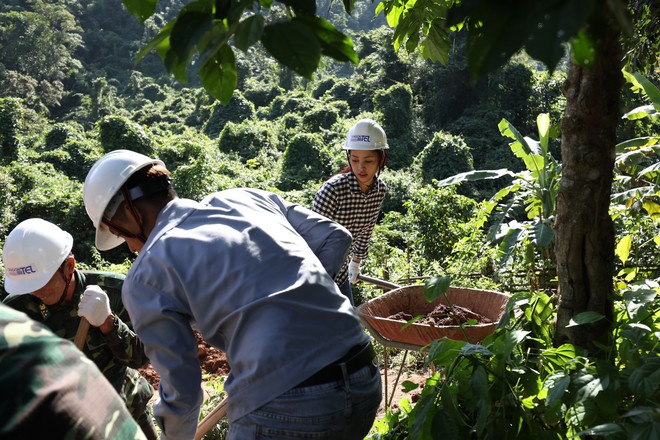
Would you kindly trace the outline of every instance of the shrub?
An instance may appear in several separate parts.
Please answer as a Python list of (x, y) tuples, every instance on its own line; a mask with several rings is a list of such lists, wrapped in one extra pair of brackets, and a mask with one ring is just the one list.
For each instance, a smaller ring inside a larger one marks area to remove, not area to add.
[(318, 105), (316, 100), (302, 93), (287, 93), (289, 94), (277, 96), (271, 103), (269, 107), (269, 117), (272, 121), (289, 113), (296, 113), (303, 115)]
[(231, 99), (227, 105), (223, 105), (219, 100), (213, 103), (210, 110), (210, 116), (204, 125), (203, 132), (211, 138), (216, 138), (227, 124), (229, 122), (239, 123), (253, 118), (255, 114), (255, 109), (254, 104), (245, 98), (239, 91), (235, 91)]
[(444, 132), (436, 132), (431, 141), (422, 151), (415, 160), (416, 166), (419, 170), (423, 183), (429, 184), (434, 180), (440, 180), (462, 172), (473, 170), (473, 162), (472, 155), (469, 148), (461, 136), (457, 136)]
[(258, 156), (262, 149), (268, 154), (275, 156), (277, 151), (277, 139), (275, 131), (270, 123), (263, 121), (245, 121), (241, 123), (228, 122), (225, 126), (220, 134), (218, 142), (218, 147), (221, 152), (229, 153), (234, 152), (245, 162)]
[(322, 138), (319, 134), (299, 133), (292, 138), (285, 151), (282, 160), (282, 164), (280, 178), (278, 187), (285, 191), (303, 188), (305, 182), (322, 180), (332, 172), (332, 153), (326, 148)]
[(275, 98), (282, 95), (285, 91), (280, 87), (276, 85), (272, 85), (264, 86), (260, 84), (256, 84), (256, 85), (248, 88), (242, 93), (249, 101), (251, 101), (256, 108), (269, 106)]
[(318, 106), (306, 113), (305, 114), (302, 119), (303, 125), (303, 129), (307, 131), (316, 132), (322, 129), (330, 129), (339, 119), (339, 113), (337, 109), (329, 106)]
[(22, 117), (23, 110), (19, 100), (15, 98), (0, 98), (0, 159), (2, 163), (8, 163), (17, 159), (18, 155), (19, 139), (18, 137), (19, 133), (20, 121)]
[(477, 205), (475, 201), (461, 195), (457, 195), (454, 187), (436, 188), (429, 185), (422, 188), (414, 193), (412, 199), (405, 204), (409, 214), (414, 217), (415, 232), (414, 230), (416, 247), (420, 249), (425, 258), (442, 262), (449, 256), (455, 243), (462, 237), (468, 235), (469, 231), (465, 230), (465, 223), (472, 217)]
[(108, 152), (119, 149), (125, 149), (134, 151), (149, 156), (153, 156), (153, 148), (152, 141), (141, 126), (132, 122), (126, 118), (121, 116), (106, 116), (98, 123), (99, 135), (99, 139), (104, 152)]

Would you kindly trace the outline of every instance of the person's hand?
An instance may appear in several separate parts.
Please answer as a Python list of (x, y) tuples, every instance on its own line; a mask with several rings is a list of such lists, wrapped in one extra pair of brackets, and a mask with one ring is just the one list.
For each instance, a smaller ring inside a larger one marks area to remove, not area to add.
[(111, 314), (108, 295), (97, 285), (90, 285), (85, 290), (79, 304), (78, 316), (86, 318), (92, 326), (98, 327), (102, 325)]
[(354, 284), (357, 282), (357, 279), (360, 273), (360, 265), (359, 261), (351, 260), (348, 267), (349, 281)]

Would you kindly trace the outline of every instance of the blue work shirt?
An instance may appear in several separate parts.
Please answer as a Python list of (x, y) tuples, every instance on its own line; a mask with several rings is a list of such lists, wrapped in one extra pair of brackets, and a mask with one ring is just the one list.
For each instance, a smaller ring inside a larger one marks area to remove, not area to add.
[(333, 278), (343, 263), (351, 242), (350, 233), (340, 225), (306, 208), (288, 203), (274, 193), (251, 189), (233, 189), (210, 195), (201, 202), (184, 199), (173, 199), (160, 213), (154, 228), (124, 281), (122, 297), (149, 358), (161, 377), (159, 396), (154, 412), (166, 438), (192, 438), (197, 425), (202, 395), (198, 350), (193, 331), (198, 330), (207, 342), (226, 353), (231, 371), (224, 386), (230, 398), (228, 417), (232, 421), (256, 409), (292, 388), (325, 366), (339, 359), (353, 346), (366, 343), (369, 339), (348, 299), (341, 294)]

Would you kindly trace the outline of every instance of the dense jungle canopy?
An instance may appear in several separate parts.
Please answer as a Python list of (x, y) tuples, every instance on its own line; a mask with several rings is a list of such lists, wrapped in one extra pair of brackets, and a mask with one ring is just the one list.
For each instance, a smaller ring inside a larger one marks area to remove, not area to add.
[[(179, 196), (198, 200), (214, 191), (240, 186), (269, 189), (310, 208), (319, 185), (346, 165), (341, 146), (351, 125), (360, 118), (371, 117), (384, 126), (390, 146), (390, 160), (382, 176), (390, 188), (362, 270), (367, 275), (402, 284), (451, 279), (452, 284), (514, 293), (514, 304), (523, 311), (507, 317), (491, 346), (466, 352), (446, 340), (434, 348), (436, 366), (449, 365), (445, 388), (427, 385), (429, 403), (389, 419), (390, 427), (405, 425), (421, 439), (438, 419), (460, 432), (487, 439), (488, 426), (519, 427), (509, 438), (554, 438), (595, 429), (629, 438), (654, 438), (660, 430), (657, 395), (660, 388), (658, 345), (660, 259), (658, 146), (660, 139), (659, 5), (653, 0), (619, 0), (499, 2), (494, 0), (350, 2), (312, 1), (252, 2), (156, 0), (4, 0), (0, 6), (0, 247), (7, 233), (22, 220), (40, 216), (73, 234), (78, 266), (126, 273), (133, 258), (125, 247), (101, 253), (93, 245), (94, 230), (82, 204), (82, 183), (91, 165), (106, 152), (125, 147), (163, 160), (171, 171)], [(360, 282), (353, 288), (357, 305), (382, 293), (375, 287)]]
[[(658, 27), (652, 2), (635, 2), (635, 36), (626, 28), (627, 56), (601, 50), (584, 35), (573, 41), (573, 52), (598, 52), (600, 58), (578, 53), (584, 62), (602, 63), (611, 79), (591, 68), (596, 95), (613, 96), (611, 104), (588, 103), (591, 112), (600, 106), (609, 111), (606, 121), (599, 116), (568, 118), (564, 86), (569, 87), (571, 59), (560, 38), (539, 44), (536, 31), (525, 25), (544, 9), (538, 5), (512, 10), (494, 8), (490, 1), (441, 4), (435, 9), (421, 3), (403, 8), (394, 3), (283, 2), (260, 6), (239, 27), (232, 41), (233, 77), (219, 49), (219, 76), (208, 75), (201, 56), (193, 54), (206, 30), (213, 2), (147, 1), (136, 0), (124, 2), (140, 20), (133, 17), (119, 0), (50, 2), (39, 0), (4, 2), (0, 10), (0, 71), (2, 170), (1, 234), (5, 234), (19, 221), (34, 216), (44, 217), (75, 233), (77, 258), (90, 265), (122, 264), (128, 257), (124, 250), (99, 255), (91, 243), (92, 232), (80, 200), (80, 185), (90, 164), (103, 153), (118, 148), (128, 148), (162, 158), (173, 169), (180, 195), (196, 199), (215, 190), (244, 184), (278, 190), (308, 206), (318, 185), (344, 165), (340, 145), (351, 123), (361, 117), (373, 117), (386, 129), (392, 148), (386, 177), (392, 189), (386, 202), (374, 255), (373, 274), (392, 279), (422, 277), (455, 272), (469, 231), (471, 242), (498, 246), (481, 246), (465, 274), (488, 273), (488, 283), (518, 283), (508, 276), (538, 266), (555, 274), (554, 237), (548, 243), (524, 232), (536, 223), (504, 231), (499, 225), (539, 218), (546, 234), (555, 223), (556, 199), (540, 217), (512, 206), (486, 223), (470, 224), (478, 205), (511, 183), (511, 176), (450, 187), (435, 186), (433, 182), (469, 170), (524, 170), (526, 165), (508, 146), (511, 142), (498, 125), (503, 120), (518, 133), (537, 138), (537, 114), (549, 115), (547, 154), (560, 163), (567, 151), (556, 135), (561, 120), (594, 127), (581, 135), (591, 140), (609, 126), (608, 138), (594, 143), (595, 157), (607, 158), (606, 168), (613, 165), (611, 154), (596, 153), (606, 143), (613, 154), (614, 142), (647, 134), (653, 122), (619, 120), (619, 114), (646, 102), (636, 87), (620, 91), (622, 59), (634, 70), (641, 66), (654, 80)], [(544, 27), (574, 33), (602, 7), (600, 1), (572, 9), (557, 2)], [(311, 19), (333, 37), (321, 37), (313, 66), (295, 64), (312, 50), (276, 27)], [(559, 206), (599, 200), (598, 217), (608, 219), (609, 190), (584, 200), (559, 197)], [(601, 251), (612, 255), (596, 277), (613, 271), (613, 232), (610, 239), (589, 240), (607, 246)], [(520, 31), (513, 40), (491, 29), (515, 24)], [(467, 32), (448, 32), (450, 23), (462, 23)], [(609, 39), (618, 45), (617, 20), (607, 26), (617, 31)], [(521, 265), (513, 256), (515, 250), (527, 256)], [(285, 45), (298, 56), (293, 58), (280, 48)], [(570, 197), (590, 182), (579, 182)], [(167, 55), (163, 34), (173, 54)], [(608, 169), (601, 174), (608, 186)], [(264, 32), (260, 45), (257, 28)], [(577, 161), (591, 153), (581, 152)]]

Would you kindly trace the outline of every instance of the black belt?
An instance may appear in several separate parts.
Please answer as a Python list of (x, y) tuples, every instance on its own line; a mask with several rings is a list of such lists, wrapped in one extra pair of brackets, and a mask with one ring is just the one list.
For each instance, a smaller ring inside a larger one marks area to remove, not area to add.
[(347, 373), (350, 374), (368, 365), (372, 365), (372, 374), (377, 369), (372, 360), (377, 356), (370, 342), (364, 346), (357, 346), (352, 349), (341, 359), (323, 368), (309, 378), (297, 385), (297, 387), (303, 387), (322, 384), (343, 379), (343, 374), (341, 365), (345, 364)]

